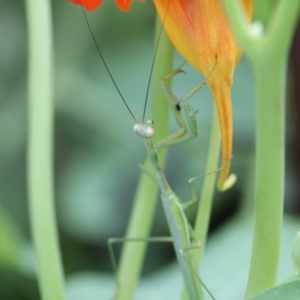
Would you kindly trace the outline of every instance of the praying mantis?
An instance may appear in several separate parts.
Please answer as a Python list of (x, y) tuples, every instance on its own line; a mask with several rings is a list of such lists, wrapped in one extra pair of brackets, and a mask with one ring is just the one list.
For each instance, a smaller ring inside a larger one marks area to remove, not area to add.
[[(179, 127), (178, 131), (153, 144), (152, 138), (155, 133), (152, 119), (140, 121), (139, 123), (136, 119), (122, 95), (110, 72), (94, 36), (85, 14), (84, 9), (82, 9), (89, 29), (101, 59), (110, 77), (118, 91), (125, 105), (135, 122), (133, 130), (137, 135), (143, 139), (146, 151), (154, 171), (156, 181), (160, 188), (162, 204), (166, 217), (171, 235), (171, 240), (173, 243), (176, 256), (185, 284), (190, 300), (202, 299), (202, 291), (201, 287), (203, 286), (212, 299), (215, 299), (198, 275), (197, 270), (192, 251), (201, 246), (200, 241), (198, 241), (186, 216), (184, 210), (196, 203), (198, 199), (193, 183), (194, 181), (202, 176), (198, 176), (189, 180), (188, 182), (191, 193), (191, 200), (185, 202), (180, 199), (171, 188), (166, 178), (158, 158), (158, 153), (160, 149), (178, 144), (183, 143), (196, 137), (198, 133), (197, 128), (196, 115), (196, 111), (192, 109), (189, 103), (190, 98), (196, 94), (202, 87), (205, 83), (198, 84), (181, 102), (176, 98), (166, 84), (166, 82), (178, 74), (182, 72), (182, 65), (166, 76), (161, 81), (161, 87), (171, 110)], [(117, 242), (124, 241), (124, 239), (109, 239), (109, 245), (110, 253), (112, 253), (112, 244)], [(114, 256), (112, 255), (113, 268), (117, 270)], [(151, 238), (151, 241), (161, 241), (160, 238)], [(128, 241), (141, 241), (137, 237)], [(155, 60), (156, 51), (155, 49), (154, 62)]]

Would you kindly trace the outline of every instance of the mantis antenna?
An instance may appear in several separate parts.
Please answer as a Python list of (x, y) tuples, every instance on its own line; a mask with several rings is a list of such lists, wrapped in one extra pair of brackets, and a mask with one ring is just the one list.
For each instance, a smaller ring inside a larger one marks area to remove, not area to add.
[(82, 11), (90, 33), (97, 49), (99, 55), (110, 78), (118, 93), (127, 109), (134, 120), (136, 124), (134, 126), (134, 132), (142, 136), (147, 137), (152, 137), (154, 133), (154, 129), (152, 127), (153, 121), (148, 120), (144, 125), (146, 110), (151, 82), (154, 67), (158, 49), (160, 38), (162, 34), (163, 30), (163, 23), (167, 16), (168, 8), (171, 1), (170, 0), (168, 4), (162, 24), (159, 33), (156, 43), (153, 57), (149, 76), (147, 86), (145, 100), (144, 107), (143, 111), (142, 124), (138, 122), (133, 113), (122, 94), (106, 62), (98, 44), (88, 21), (88, 19), (84, 9), (82, 5), (81, 6)]
[(99, 55), (101, 59), (110, 78), (114, 85), (124, 104), (132, 117), (137, 124), (138, 122), (130, 108), (127, 103), (120, 90), (111, 73), (101, 51), (99, 46), (93, 33), (86, 14), (84, 9), (82, 5), (80, 5), (86, 22), (90, 33), (91, 35), (98, 52)]
[(153, 71), (155, 63), (158, 50), (159, 43), (163, 30), (163, 25), (166, 19), (168, 10), (171, 0), (168, 3), (167, 9), (166, 9), (165, 13), (161, 26), (158, 37), (156, 42), (153, 59), (152, 62), (148, 82), (145, 99), (144, 108), (143, 112), (142, 123), (144, 123), (148, 99), (150, 87)]

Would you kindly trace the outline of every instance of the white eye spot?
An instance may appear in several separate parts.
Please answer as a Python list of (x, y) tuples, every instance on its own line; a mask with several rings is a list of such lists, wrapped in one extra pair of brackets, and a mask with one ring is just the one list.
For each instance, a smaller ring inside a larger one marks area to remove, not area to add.
[(142, 126), (140, 126), (141, 124), (136, 123), (133, 127), (134, 134), (135, 133), (140, 135), (141, 129), (140, 127)]
[(136, 134), (140, 135), (140, 136), (149, 138), (153, 136), (154, 134), (154, 130), (152, 126), (153, 125), (153, 121), (152, 120), (148, 120), (145, 124), (137, 123), (134, 125), (133, 130)]
[(151, 127), (147, 127), (146, 132), (146, 136), (148, 137), (152, 137), (154, 134), (154, 129)]

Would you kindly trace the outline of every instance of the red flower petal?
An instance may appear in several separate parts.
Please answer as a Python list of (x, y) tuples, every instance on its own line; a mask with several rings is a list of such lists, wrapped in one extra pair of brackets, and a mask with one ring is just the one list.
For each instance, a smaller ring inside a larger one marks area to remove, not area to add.
[(119, 9), (123, 11), (129, 11), (131, 7), (131, 4), (130, 3), (134, 0), (115, 0), (116, 3)]
[(94, 11), (95, 10), (102, 4), (103, 0), (66, 0), (75, 4), (80, 5), (81, 5), (86, 9), (90, 11)]
[[(132, 4), (133, 0), (115, 0), (116, 4), (121, 11), (129, 11), (131, 8), (131, 2)], [(141, 2), (145, 2), (145, 0), (138, 0)]]

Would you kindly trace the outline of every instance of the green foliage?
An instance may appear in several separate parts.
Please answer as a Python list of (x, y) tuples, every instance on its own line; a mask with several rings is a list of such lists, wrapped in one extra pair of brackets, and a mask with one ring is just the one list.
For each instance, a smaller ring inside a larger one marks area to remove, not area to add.
[[(66, 275), (66, 287), (67, 299), (107, 299), (112, 296), (115, 284), (108, 257), (106, 245), (107, 237), (123, 236), (135, 191), (139, 170), (138, 163), (143, 161), (144, 151), (139, 139), (131, 132), (132, 122), (109, 79), (99, 59), (80, 10), (64, 1), (52, 1), (55, 67), (55, 151), (54, 156), (55, 178), (55, 196), (63, 264)], [(31, 238), (29, 226), (28, 200), (26, 187), (27, 105), (27, 39), (25, 9), (22, 1), (6, 1), (1, 4), (0, 18), (0, 157), (0, 283), (10, 290), (7, 295), (1, 287), (1, 296), (11, 299), (28, 300), (37, 299), (37, 288), (32, 280), (34, 265), (33, 253), (28, 243)], [(238, 176), (238, 181), (234, 189), (224, 194), (217, 194), (212, 214), (212, 221), (215, 231), (209, 238), (200, 273), (202, 278), (217, 299), (227, 300), (242, 299), (245, 291), (251, 254), (251, 242), (253, 222), (254, 176), (254, 83), (249, 62), (243, 58), (236, 71), (233, 92), (234, 122), (235, 126), (233, 170)], [(141, 116), (144, 97), (151, 63), (153, 48), (154, 9), (151, 0), (142, 5), (136, 1), (131, 12), (126, 14), (119, 12), (112, 1), (104, 1), (103, 7), (98, 12), (88, 15), (91, 25), (108, 64), (121, 90), (136, 115)], [(197, 140), (170, 151), (166, 172), (168, 178), (177, 193), (183, 198), (188, 194), (187, 179), (205, 172), (212, 108), (212, 98), (207, 88), (203, 88), (191, 105), (199, 111), (197, 116), (200, 135)], [(181, 276), (173, 259), (172, 247), (164, 244), (151, 246), (145, 262), (144, 273), (135, 295), (136, 299), (175, 299), (180, 294), (182, 287)], [(281, 283), (292, 275), (293, 269), (289, 256), (299, 225), (298, 217), (293, 220), (287, 218), (283, 228), (278, 278)], [(173, 91), (180, 99), (204, 79), (187, 65), (187, 75), (181, 75), (173, 81)], [(294, 192), (297, 186), (291, 152), (287, 159), (286, 210), (293, 213)], [(281, 1), (255, 1), (255, 16), (266, 24), (272, 14), (272, 6)], [(168, 235), (168, 231), (162, 210), (158, 205), (152, 232), (156, 236)], [(299, 281), (284, 284), (264, 293), (266, 297), (272, 292), (291, 292)], [(288, 143), (294, 128), (286, 127)], [(183, 61), (177, 54), (174, 63), (175, 68)], [(191, 209), (187, 212), (192, 222), (195, 215), (195, 210)], [(171, 131), (175, 128), (171, 119)]]
[(16, 224), (9, 214), (7, 213), (0, 207), (0, 265), (4, 266), (7, 268), (17, 269), (20, 268), (20, 263), (22, 255), (22, 251), (25, 243), (20, 231)]
[(250, 299), (253, 300), (280, 300), (282, 299), (295, 300), (299, 299), (300, 291), (300, 279), (282, 284), (276, 287), (262, 293)]

